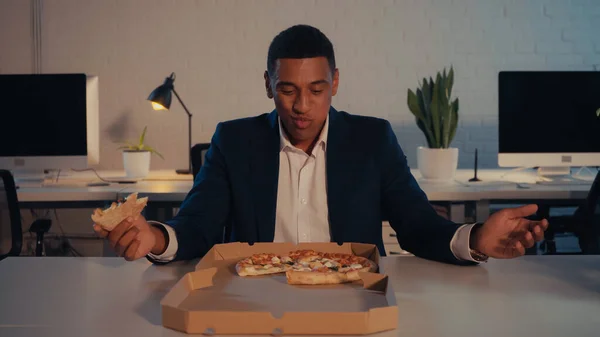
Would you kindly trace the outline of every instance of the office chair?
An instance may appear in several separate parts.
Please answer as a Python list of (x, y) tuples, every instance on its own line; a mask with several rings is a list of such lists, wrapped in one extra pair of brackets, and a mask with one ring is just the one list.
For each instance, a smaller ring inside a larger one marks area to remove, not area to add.
[[(22, 248), (22, 236), (21, 219), (14, 179), (10, 171), (0, 169), (0, 224), (4, 225), (6, 219), (10, 225), (11, 243), (11, 248), (8, 252), (0, 256), (0, 260), (1, 260), (9, 256), (19, 256)], [(0, 230), (0, 240), (2, 237), (2, 230)]]
[(548, 255), (559, 254), (556, 250), (556, 245), (554, 241), (554, 235), (557, 233), (563, 233), (567, 232), (575, 234), (578, 240), (581, 251), (579, 254), (600, 254), (600, 170), (594, 180), (586, 198), (577, 208), (573, 215), (549, 217), (549, 207), (540, 208), (541, 212), (540, 217), (548, 217), (549, 226), (542, 246)]
[(211, 144), (205, 143), (198, 143), (200, 144), (195, 144), (191, 149), (192, 172), (194, 180), (200, 169), (203, 164), (204, 160), (204, 156), (206, 152), (209, 148)]
[[(194, 145), (191, 149), (192, 172), (194, 180), (199, 172), (204, 162), (204, 157), (210, 146), (210, 143), (199, 143)], [(223, 235), (223, 243), (227, 243), (231, 241), (232, 233), (232, 229), (233, 225), (229, 219), (226, 224), (225, 229)]]

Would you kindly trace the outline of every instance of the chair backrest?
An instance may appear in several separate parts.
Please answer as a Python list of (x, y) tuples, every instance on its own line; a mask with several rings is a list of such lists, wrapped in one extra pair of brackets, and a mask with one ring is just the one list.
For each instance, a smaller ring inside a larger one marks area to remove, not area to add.
[(597, 218), (600, 214), (600, 172), (599, 170), (593, 182), (587, 197), (586, 200), (586, 211), (588, 215), (591, 219)]
[(194, 145), (191, 149), (191, 153), (192, 171), (194, 180), (200, 169), (204, 162), (204, 157), (206, 153), (210, 146), (210, 143), (200, 143)]
[(22, 232), (20, 212), (18, 202), (16, 188), (13, 176), (9, 171), (0, 169), (0, 261), (8, 256), (16, 256), (20, 255), (22, 247)]
[[(204, 158), (210, 146), (210, 143), (199, 143), (194, 145), (191, 149), (192, 172), (194, 181), (204, 162)], [(229, 219), (226, 223), (223, 235), (223, 243), (227, 243), (230, 242), (232, 236), (232, 232), (233, 224)]]

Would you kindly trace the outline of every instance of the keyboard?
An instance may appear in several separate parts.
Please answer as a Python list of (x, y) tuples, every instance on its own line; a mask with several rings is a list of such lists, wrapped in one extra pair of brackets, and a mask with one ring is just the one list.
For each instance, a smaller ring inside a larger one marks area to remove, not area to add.
[(555, 178), (556, 179), (548, 180), (541, 180), (536, 182), (537, 185), (544, 185), (555, 186), (560, 185), (564, 186), (583, 185), (590, 185), (592, 184), (592, 180), (573, 179), (569, 179)]
[(60, 188), (81, 187), (87, 187), (88, 182), (62, 182), (58, 181), (60, 182), (45, 182), (41, 184), (41, 187), (50, 187)]

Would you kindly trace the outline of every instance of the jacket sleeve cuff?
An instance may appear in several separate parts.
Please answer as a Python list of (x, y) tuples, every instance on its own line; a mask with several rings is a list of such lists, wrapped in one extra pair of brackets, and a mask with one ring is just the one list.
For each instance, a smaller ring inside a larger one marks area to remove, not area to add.
[(479, 263), (479, 261), (475, 260), (471, 254), (469, 245), (470, 241), (470, 235), (473, 228), (476, 224), (466, 224), (459, 227), (455, 233), (450, 243), (450, 248), (455, 257), (459, 260), (465, 261), (469, 261)]
[(163, 262), (163, 263), (172, 261), (175, 257), (176, 253), (178, 249), (178, 244), (176, 236), (174, 229), (170, 226), (159, 222), (153, 221), (147, 221), (150, 225), (158, 227), (162, 227), (167, 234), (168, 240), (168, 244), (166, 250), (161, 255), (157, 255), (150, 253), (148, 255), (149, 258), (158, 262)]

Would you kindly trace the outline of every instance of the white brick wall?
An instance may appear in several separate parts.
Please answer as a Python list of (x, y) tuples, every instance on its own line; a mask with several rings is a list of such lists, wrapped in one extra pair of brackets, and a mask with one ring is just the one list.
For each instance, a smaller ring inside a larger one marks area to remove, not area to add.
[[(176, 88), (194, 115), (193, 142), (208, 142), (218, 121), (258, 114), (273, 109), (273, 104), (264, 95), (262, 78), (269, 41), (281, 30), (295, 23), (310, 23), (322, 29), (333, 41), (341, 74), (340, 90), (333, 106), (354, 113), (390, 119), (412, 166), (416, 166), (416, 147), (425, 142), (406, 106), (406, 90), (415, 87), (419, 78), (432, 76), (444, 66), (454, 65), (456, 73), (456, 95), (461, 98), (460, 125), (454, 145), (461, 149), (460, 166), (471, 167), (473, 151), (478, 148), (482, 167), (495, 167), (497, 150), (497, 72), (505, 69), (600, 70), (600, 1), (594, 0), (363, 0), (263, 1), (259, 0), (177, 1), (149, 0), (54, 0), (44, 2), (43, 47), (43, 72), (84, 72), (100, 75), (101, 119), (101, 168), (122, 168), (121, 157), (113, 142), (134, 136), (147, 124), (149, 129), (148, 141), (162, 151), (167, 160), (153, 159), (152, 168), (177, 168), (186, 166), (186, 117), (179, 105), (174, 103), (172, 112), (154, 113), (144, 98), (173, 71), (177, 73)], [(2, 0), (0, 4), (0, 73), (18, 73), (32, 71), (30, 1)]]

